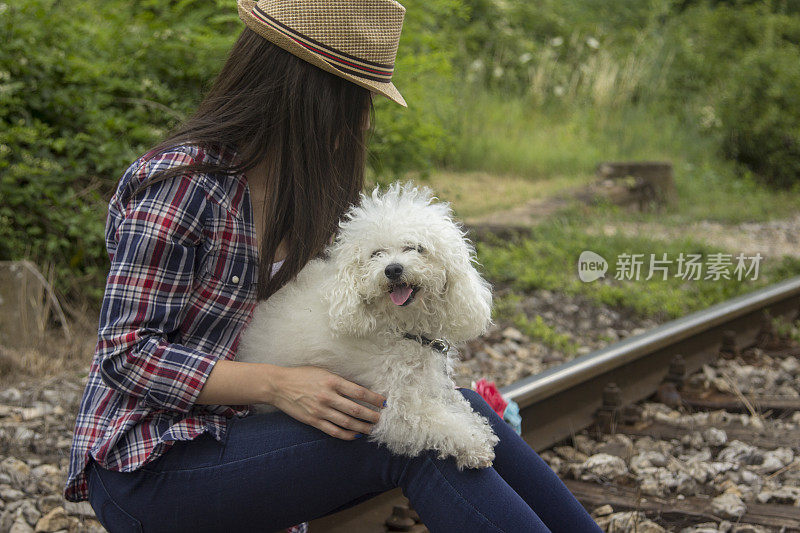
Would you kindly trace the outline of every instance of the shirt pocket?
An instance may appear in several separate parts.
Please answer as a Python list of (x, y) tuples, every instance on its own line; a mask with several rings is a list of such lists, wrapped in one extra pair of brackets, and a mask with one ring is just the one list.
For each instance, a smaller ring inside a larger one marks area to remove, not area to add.
[(248, 290), (257, 283), (256, 276), (257, 266), (255, 260), (245, 255), (218, 252), (210, 254), (205, 262), (204, 276), (214, 285), (222, 289), (233, 290)]

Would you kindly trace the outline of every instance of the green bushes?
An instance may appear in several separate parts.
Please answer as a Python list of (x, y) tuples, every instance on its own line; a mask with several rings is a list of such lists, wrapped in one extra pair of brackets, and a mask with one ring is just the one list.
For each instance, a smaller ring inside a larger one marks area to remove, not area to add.
[[(791, 187), (800, 173), (800, 16), (794, 2), (722, 2), (655, 0), (543, 0), (539, 2), (484, 0), (402, 0), (407, 9), (394, 81), (410, 104), (407, 110), (382, 99), (376, 101), (375, 129), (370, 142), (372, 175), (382, 181), (441, 165), (462, 169), (512, 173), (532, 178), (588, 173), (598, 159), (613, 157), (670, 157), (720, 174), (720, 180), (731, 180), (730, 165), (717, 165), (709, 154), (697, 161), (694, 152), (718, 153), (742, 164), (771, 184)], [(160, 139), (195, 107), (242, 27), (233, 0), (6, 0), (0, 3), (0, 214), (0, 260), (24, 258), (57, 266), (57, 287), (72, 295), (98, 296), (107, 264), (102, 233), (107, 198), (127, 165)]]
[[(124, 169), (194, 110), (243, 25), (236, 14), (235, 0), (169, 0), (105, 1), (8, 0), (0, 4), (0, 148), (0, 260), (28, 258), (40, 264), (55, 264), (58, 289), (71, 296), (98, 300), (107, 266), (103, 230), (107, 200)], [(407, 169), (427, 167), (447, 149), (445, 125), (453, 111), (452, 98), (447, 98), (454, 51), (448, 41), (448, 14), (459, 2), (442, 1), (422, 3), (412, 11), (403, 38), (404, 52), (398, 59), (396, 82), (412, 104), (409, 113), (381, 100), (370, 162), (376, 173), (397, 175)]]
[(0, 5), (0, 39), (4, 43), (0, 51), (0, 259), (32, 258), (37, 264), (55, 264), (57, 287), (63, 292), (97, 301), (107, 265), (103, 239), (106, 200), (124, 169), (194, 107), (199, 92), (220, 62), (231, 40), (230, 22), (209, 19), (218, 7), (206, 2), (172, 4), (163, 14), (152, 8), (155, 2), (58, 2), (51, 0), (14, 0)]
[(783, 2), (755, 2), (748, 5), (707, 4), (699, 3), (684, 10), (665, 28), (674, 46), (674, 55), (668, 75), (668, 90), (662, 97), (676, 107), (690, 105), (699, 111), (700, 121), (709, 133), (719, 136), (721, 155), (743, 165), (769, 186), (786, 189), (800, 183), (800, 16)]
[(770, 185), (783, 188), (800, 185), (800, 48), (785, 45), (780, 47), (754, 50), (745, 56), (720, 104), (720, 121), (725, 132), (724, 147), (726, 155), (744, 164)]

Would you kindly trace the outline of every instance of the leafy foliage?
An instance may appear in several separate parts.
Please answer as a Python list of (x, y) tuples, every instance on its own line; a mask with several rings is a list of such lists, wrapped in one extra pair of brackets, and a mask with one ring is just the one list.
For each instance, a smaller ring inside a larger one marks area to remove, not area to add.
[[(374, 178), (384, 180), (440, 165), (534, 175), (543, 167), (573, 173), (605, 149), (590, 132), (604, 118), (655, 112), (665, 116), (649, 129), (635, 129), (648, 136), (658, 135), (662, 125), (687, 121), (687, 128), (700, 127), (720, 153), (744, 165), (772, 185), (792, 186), (800, 171), (800, 101), (800, 12), (795, 1), (619, 0), (611, 3), (582, 0), (503, 1), (499, 0), (404, 0), (407, 11), (393, 80), (410, 104), (408, 110), (378, 99), (369, 161)], [(233, 0), (72, 0), (3, 0), (0, 4), (0, 222), (0, 260), (26, 257), (57, 266), (57, 285), (63, 292), (97, 299), (107, 265), (102, 230), (107, 199), (125, 168), (194, 110), (242, 27)], [(536, 130), (542, 123), (556, 128), (562, 147), (552, 151), (549, 132)], [(537, 133), (532, 136), (508, 126), (510, 119)], [(574, 149), (577, 141), (600, 147), (581, 151)]]

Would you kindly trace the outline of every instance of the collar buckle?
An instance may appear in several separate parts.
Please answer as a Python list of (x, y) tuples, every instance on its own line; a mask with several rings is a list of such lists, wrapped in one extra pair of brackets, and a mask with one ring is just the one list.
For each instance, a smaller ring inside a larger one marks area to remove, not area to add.
[(417, 341), (424, 346), (430, 346), (431, 349), (442, 354), (447, 353), (451, 347), (450, 343), (444, 339), (430, 339), (421, 335), (413, 335), (409, 333), (405, 333), (404, 338)]

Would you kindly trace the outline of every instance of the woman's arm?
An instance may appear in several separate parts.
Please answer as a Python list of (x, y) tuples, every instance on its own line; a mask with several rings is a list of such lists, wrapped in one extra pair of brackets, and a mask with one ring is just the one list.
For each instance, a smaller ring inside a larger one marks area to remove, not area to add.
[(110, 205), (106, 236), (111, 262), (101, 311), (96, 355), (103, 381), (111, 388), (134, 397), (150, 407), (184, 413), (191, 409), (202, 386), (219, 357), (172, 340), (169, 336), (178, 331), (194, 288), (197, 255), (205, 239), (204, 222), (208, 214), (208, 199), (202, 180), (186, 175), (155, 183), (131, 199), (126, 191), (158, 171), (193, 162), (192, 156), (177, 149), (151, 158), (142, 164), (131, 166), (121, 181), (120, 189)]
[(321, 368), (311, 366), (297, 367), (284, 367), (268, 364), (220, 360), (214, 366), (196, 400), (196, 404), (218, 404), (222, 405), (264, 403), (272, 404), (299, 421), (311, 425), (332, 436), (347, 440), (356, 438), (357, 433), (368, 434), (379, 417), (379, 412), (356, 403), (353, 399), (366, 402), (381, 408), (386, 398)]

